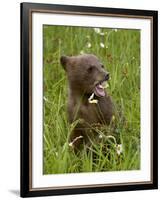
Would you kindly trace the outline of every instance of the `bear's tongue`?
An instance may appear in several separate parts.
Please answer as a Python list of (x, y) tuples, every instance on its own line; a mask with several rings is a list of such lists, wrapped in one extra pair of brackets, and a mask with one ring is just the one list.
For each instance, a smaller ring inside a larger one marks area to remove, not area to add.
[(104, 97), (105, 96), (105, 92), (103, 86), (101, 84), (97, 84), (95, 88), (95, 91), (94, 92), (96, 96), (100, 97)]

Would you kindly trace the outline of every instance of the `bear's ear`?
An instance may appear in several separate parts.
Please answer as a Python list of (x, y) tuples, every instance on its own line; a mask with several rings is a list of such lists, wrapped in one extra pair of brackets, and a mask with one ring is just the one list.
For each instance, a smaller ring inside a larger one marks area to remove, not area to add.
[(61, 64), (64, 68), (66, 70), (68, 59), (69, 61), (69, 57), (67, 56), (61, 56), (60, 61)]

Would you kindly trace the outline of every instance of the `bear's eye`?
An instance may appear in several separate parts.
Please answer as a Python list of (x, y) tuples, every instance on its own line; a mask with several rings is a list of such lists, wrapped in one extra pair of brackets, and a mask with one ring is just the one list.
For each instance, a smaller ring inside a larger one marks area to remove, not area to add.
[(105, 65), (101, 64), (101, 67), (104, 68), (104, 66)]
[(94, 66), (90, 65), (92, 66), (89, 66), (87, 70), (89, 71), (87, 72), (92, 72), (94, 68)]

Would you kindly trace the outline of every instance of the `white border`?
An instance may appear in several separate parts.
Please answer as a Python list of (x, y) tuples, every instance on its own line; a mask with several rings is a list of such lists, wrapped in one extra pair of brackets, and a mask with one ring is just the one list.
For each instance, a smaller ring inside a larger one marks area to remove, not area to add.
[[(33, 82), (32, 99), (33, 110), (32, 117), (33, 121), (32, 134), (32, 188), (49, 187), (70, 186), (98, 184), (124, 183), (131, 182), (151, 181), (151, 164), (150, 166), (151, 159), (150, 155), (151, 149), (151, 130), (149, 125), (150, 123), (150, 92), (151, 90), (150, 85), (151, 79), (150, 75), (151, 69), (151, 48), (150, 50), (151, 42), (151, 24), (149, 19), (122, 18), (116, 17), (89, 16), (81, 15), (48, 14), (43, 13), (32, 13), (32, 78)], [(43, 123), (42, 125), (43, 117), (42, 107), (43, 105), (42, 91), (43, 77), (43, 47), (43, 39), (42, 26), (43, 24), (54, 25), (64, 25), (71, 26), (69, 25), (78, 26), (97, 27), (117, 28), (134, 29), (141, 29), (141, 169), (137, 171), (102, 172), (92, 173), (64, 174), (56, 175), (43, 175)]]

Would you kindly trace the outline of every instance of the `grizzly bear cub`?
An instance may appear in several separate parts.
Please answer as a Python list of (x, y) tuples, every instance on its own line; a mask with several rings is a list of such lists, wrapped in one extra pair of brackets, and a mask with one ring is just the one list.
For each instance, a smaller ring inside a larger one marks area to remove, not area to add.
[(70, 136), (70, 141), (69, 145), (75, 149), (79, 149), (81, 144), (85, 143), (86, 144), (91, 143), (95, 137), (100, 135), (95, 131), (95, 126), (107, 125), (110, 123), (113, 113), (113, 106), (111, 98), (105, 91), (105, 84), (109, 79), (109, 73), (105, 70), (103, 65), (95, 55), (87, 54), (83, 54), (85, 55), (71, 56), (72, 57), (66, 56), (62, 56), (60, 60), (62, 65), (67, 73), (68, 82), (69, 86), (68, 103), (68, 115), (70, 123), (76, 122), (73, 130)]

